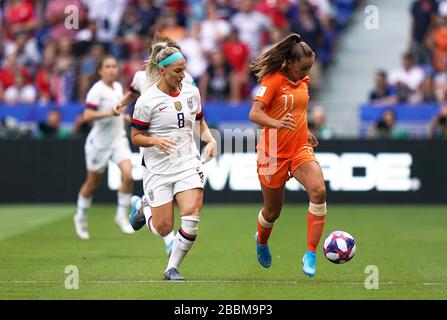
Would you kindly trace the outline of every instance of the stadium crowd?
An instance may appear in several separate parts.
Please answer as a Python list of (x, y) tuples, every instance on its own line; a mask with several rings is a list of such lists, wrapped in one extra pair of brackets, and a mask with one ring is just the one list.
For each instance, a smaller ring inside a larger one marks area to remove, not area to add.
[(84, 101), (98, 62), (107, 54), (111, 54), (118, 59), (120, 66), (120, 81), (125, 87), (130, 85), (134, 73), (142, 67), (148, 53), (154, 33), (158, 32), (178, 42), (188, 62), (187, 70), (193, 77), (205, 102), (222, 101), (232, 105), (249, 100), (256, 84), (255, 79), (248, 69), (249, 61), (289, 32), (296, 32), (316, 51), (317, 60), (312, 71), (312, 94), (317, 95), (322, 74), (333, 58), (337, 36), (350, 19), (352, 12), (360, 0), (213, 0), (49, 0), (36, 1), (26, 0), (7, 0), (0, 5), (0, 104), (11, 106), (33, 104), (43, 107), (50, 105), (62, 108), (68, 103)]
[(400, 139), (408, 137), (407, 133), (399, 127), (394, 108), (403, 104), (413, 106), (432, 104), (437, 104), (441, 107), (439, 114), (435, 116), (429, 127), (428, 134), (429, 138), (447, 139), (447, 127), (445, 113), (447, 106), (447, 0), (414, 0), (410, 8), (412, 20), (411, 31), (411, 42), (407, 52), (402, 55), (401, 66), (392, 70), (378, 70), (374, 77), (375, 86), (371, 91), (369, 97), (369, 103), (373, 105), (390, 107), (385, 110), (382, 116), (368, 132), (368, 136), (374, 138), (383, 138)]

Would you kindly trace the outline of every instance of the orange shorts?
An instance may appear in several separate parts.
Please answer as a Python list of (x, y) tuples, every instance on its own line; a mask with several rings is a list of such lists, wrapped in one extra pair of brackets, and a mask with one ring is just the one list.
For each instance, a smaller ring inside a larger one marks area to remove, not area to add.
[(305, 144), (300, 148), (296, 154), (289, 158), (275, 158), (265, 155), (262, 151), (258, 151), (257, 168), (258, 176), (260, 181), (264, 186), (272, 189), (282, 187), (293, 175), (296, 169), (301, 165), (307, 162), (313, 161), (318, 162), (315, 156), (313, 149), (310, 144)]

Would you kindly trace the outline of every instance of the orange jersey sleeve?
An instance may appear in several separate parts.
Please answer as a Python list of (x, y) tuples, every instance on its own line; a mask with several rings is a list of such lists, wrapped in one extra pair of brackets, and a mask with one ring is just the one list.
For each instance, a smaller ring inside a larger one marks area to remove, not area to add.
[(269, 108), (276, 97), (280, 82), (281, 79), (275, 74), (272, 74), (267, 76), (261, 81), (260, 86), (254, 98), (254, 101), (259, 101), (265, 104), (267, 108)]

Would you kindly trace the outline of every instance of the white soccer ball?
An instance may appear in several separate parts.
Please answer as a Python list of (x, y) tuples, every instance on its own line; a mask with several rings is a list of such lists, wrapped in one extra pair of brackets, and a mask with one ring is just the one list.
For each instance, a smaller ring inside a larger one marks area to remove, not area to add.
[(329, 234), (325, 239), (323, 245), (323, 251), (326, 258), (331, 262), (337, 264), (342, 264), (347, 262), (351, 260), (354, 255), (356, 250), (356, 246), (354, 238), (348, 233), (343, 231), (334, 231)]

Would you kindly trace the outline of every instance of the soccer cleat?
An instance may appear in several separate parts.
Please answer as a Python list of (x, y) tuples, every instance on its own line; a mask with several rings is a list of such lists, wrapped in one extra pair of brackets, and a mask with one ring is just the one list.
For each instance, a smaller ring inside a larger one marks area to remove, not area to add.
[(315, 252), (309, 251), (307, 250), (304, 255), (302, 260), (303, 268), (303, 272), (306, 276), (311, 277), (315, 276), (316, 270), (316, 256)]
[(119, 216), (116, 216), (115, 218), (115, 222), (124, 234), (131, 234), (135, 232), (133, 228), (130, 224), (128, 218), (124, 216), (123, 217)]
[(164, 276), (164, 280), (177, 281), (182, 281), (186, 279), (182, 276), (181, 276), (179, 272), (176, 268), (173, 267), (165, 271)]
[(131, 201), (131, 208), (129, 216), (129, 221), (134, 231), (135, 230), (136, 231), (142, 228), (146, 223), (145, 217), (143, 213), (141, 199), (139, 196), (132, 196)]
[(167, 244), (166, 243), (165, 249), (166, 247), (166, 252), (168, 255), (169, 257), (171, 254), (174, 242), (174, 240), (173, 240), (171, 241)]
[(257, 231), (255, 235), (257, 250), (257, 258), (259, 263), (265, 268), (269, 268), (271, 265), (272, 261), (271, 254), (269, 249), (268, 244), (266, 244), (262, 245), (258, 243), (258, 235)]
[(89, 239), (88, 226), (86, 218), (82, 218), (75, 215), (73, 219), (75, 227), (76, 232), (79, 238), (83, 240), (87, 240)]

